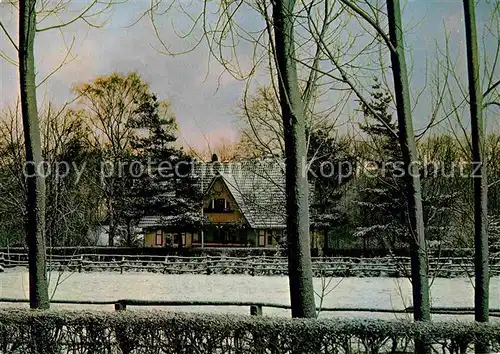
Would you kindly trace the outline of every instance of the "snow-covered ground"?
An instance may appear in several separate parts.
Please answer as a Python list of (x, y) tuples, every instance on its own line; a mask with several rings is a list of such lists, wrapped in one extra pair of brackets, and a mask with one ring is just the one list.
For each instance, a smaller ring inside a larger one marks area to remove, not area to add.
[[(63, 273), (53, 299), (90, 300), (106, 300), (129, 299), (160, 300), (242, 301), (267, 302), (289, 304), (288, 277), (232, 275), (167, 275), (151, 273), (127, 273), (123, 274), (101, 272), (97, 273)], [(335, 289), (323, 299), (323, 307), (360, 307), (393, 308), (400, 309), (411, 304), (411, 285), (407, 279), (378, 278), (332, 278), (327, 290)], [(468, 278), (458, 278), (450, 279), (436, 278), (431, 288), (432, 306), (459, 307), (473, 307), (473, 288)], [(10, 269), (0, 275), (0, 297), (19, 298), (28, 298), (28, 272), (24, 269)], [(168, 310), (238, 313), (249, 313), (249, 307), (209, 307), (169, 307)], [(500, 308), (500, 277), (491, 278), (490, 291), (490, 308)], [(344, 313), (325, 313), (321, 316), (362, 316), (382, 318), (394, 318), (394, 314)], [(113, 306), (53, 305), (53, 308), (87, 308), (113, 310)], [(290, 315), (287, 310), (264, 308), (264, 315)], [(314, 282), (316, 292), (321, 293), (323, 281), (327, 283), (331, 280), (316, 278)], [(51, 275), (51, 290), (53, 290), (58, 276), (54, 271)], [(0, 307), (11, 306), (27, 306), (27, 304), (14, 304), (0, 303)], [(457, 319), (472, 319), (472, 316), (450, 316)], [(435, 320), (451, 317), (434, 315)], [(166, 309), (165, 306), (153, 309)], [(129, 307), (132, 311), (138, 307)], [(319, 305), (319, 298), (315, 304)]]

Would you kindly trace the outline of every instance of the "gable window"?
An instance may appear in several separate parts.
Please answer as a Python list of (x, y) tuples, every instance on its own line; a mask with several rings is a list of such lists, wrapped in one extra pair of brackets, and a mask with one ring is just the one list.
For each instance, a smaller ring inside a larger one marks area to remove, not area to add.
[(230, 209), (230, 205), (229, 203), (226, 199), (222, 198), (218, 198), (214, 199), (211, 199), (210, 203), (208, 207), (204, 209), (205, 212), (218, 213), (229, 213), (234, 212)]
[(222, 212), (226, 210), (227, 208), (227, 203), (226, 199), (222, 198), (218, 198), (220, 199), (214, 199), (213, 202), (213, 210), (217, 212)]
[(163, 234), (162, 230), (157, 230), (155, 234), (155, 245), (159, 246), (163, 245)]

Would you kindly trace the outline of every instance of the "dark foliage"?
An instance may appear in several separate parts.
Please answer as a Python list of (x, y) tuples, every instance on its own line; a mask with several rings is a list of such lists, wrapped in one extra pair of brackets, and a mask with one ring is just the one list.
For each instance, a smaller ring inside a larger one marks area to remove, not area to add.
[(321, 248), (328, 248), (328, 243), (330, 233), (337, 237), (346, 228), (349, 221), (346, 208), (341, 204), (341, 200), (344, 195), (344, 191), (342, 187), (354, 177), (356, 165), (354, 156), (351, 156), (348, 149), (349, 145), (347, 142), (332, 136), (328, 133), (328, 129), (322, 129), (312, 133), (309, 138), (309, 149), (308, 151), (310, 163), (309, 174), (309, 182), (312, 186), (312, 193), (310, 206), (311, 210), (311, 230), (322, 231), (324, 242)]
[[(390, 94), (382, 88), (376, 79), (372, 89), (370, 107), (362, 106), (362, 110), (366, 118), (366, 123), (361, 125), (361, 130), (366, 133), (373, 143), (374, 149), (367, 155), (372, 157), (371, 162), (375, 164), (377, 169), (373, 177), (366, 177), (366, 183), (359, 190), (358, 204), (361, 225), (358, 229), (356, 234), (363, 239), (364, 249), (378, 246), (394, 248), (403, 244), (407, 231), (407, 203), (405, 193), (405, 181), (403, 177), (402, 153), (398, 140), (393, 135), (391, 131), (397, 131), (397, 122), (389, 112), (391, 100)], [(384, 124), (378, 120), (383, 118)], [(378, 118), (374, 115), (373, 111), (377, 113)]]
[(121, 192), (116, 195), (113, 201), (117, 219), (121, 221), (122, 234), (124, 235), (122, 244), (129, 247), (135, 245), (133, 231), (141, 217), (148, 215), (162, 215), (168, 222), (168, 227), (183, 230), (199, 229), (201, 222), (200, 211), (201, 205), (201, 197), (194, 186), (196, 182), (192, 169), (193, 163), (183, 150), (175, 146), (177, 125), (174, 116), (168, 115), (168, 105), (163, 102), (159, 102), (154, 94), (147, 94), (137, 109), (134, 116), (126, 123), (134, 132), (130, 145), (131, 150), (123, 157), (121, 162), (127, 167), (115, 182)]

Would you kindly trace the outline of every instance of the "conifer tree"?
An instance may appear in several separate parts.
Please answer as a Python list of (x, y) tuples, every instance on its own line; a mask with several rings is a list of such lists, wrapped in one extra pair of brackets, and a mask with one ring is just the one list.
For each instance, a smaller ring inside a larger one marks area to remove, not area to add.
[(326, 249), (330, 248), (330, 233), (337, 239), (341, 238), (342, 229), (346, 227), (349, 221), (346, 209), (341, 203), (344, 196), (344, 185), (350, 181), (354, 176), (356, 165), (354, 157), (349, 153), (349, 142), (345, 139), (338, 139), (334, 137), (328, 132), (332, 129), (319, 129), (309, 134), (309, 140), (308, 159), (310, 160), (309, 177), (312, 193), (310, 206), (311, 210), (311, 229), (322, 233), (322, 247)]
[[(363, 174), (364, 182), (359, 191), (359, 196), (356, 202), (359, 208), (361, 226), (357, 228), (356, 236), (362, 238), (364, 250), (374, 247), (388, 247), (392, 249), (404, 242), (407, 230), (405, 212), (406, 208), (405, 187), (400, 168), (402, 159), (401, 150), (398, 140), (394, 138), (392, 131), (397, 131), (397, 123), (392, 114), (388, 112), (391, 99), (390, 94), (384, 90), (375, 77), (375, 83), (372, 87), (372, 99), (369, 103), (371, 110), (362, 104), (362, 110), (367, 122), (361, 125), (361, 130), (366, 133), (370, 141), (370, 152), (366, 158), (370, 161), (361, 161), (362, 165), (373, 163), (376, 170), (371, 172), (367, 171)], [(382, 118), (385, 124), (381, 123)]]
[[(201, 207), (201, 197), (195, 186), (196, 180), (192, 168), (194, 163), (183, 150), (175, 146), (177, 126), (175, 117), (169, 113), (168, 103), (158, 101), (155, 95), (151, 95), (149, 99), (144, 101), (138, 108), (138, 113), (129, 124), (135, 131), (135, 136), (131, 143), (132, 150), (131, 163), (135, 163), (137, 168), (131, 170), (131, 175), (126, 176), (123, 182), (127, 185), (128, 192), (125, 197), (126, 201), (122, 203), (123, 218), (127, 227), (127, 243), (131, 240), (130, 225), (136, 223), (143, 215), (152, 215), (161, 216), (165, 226), (179, 230), (199, 229), (201, 220), (199, 211)], [(181, 245), (179, 236), (175, 242)], [(143, 171), (137, 171), (140, 167)]]

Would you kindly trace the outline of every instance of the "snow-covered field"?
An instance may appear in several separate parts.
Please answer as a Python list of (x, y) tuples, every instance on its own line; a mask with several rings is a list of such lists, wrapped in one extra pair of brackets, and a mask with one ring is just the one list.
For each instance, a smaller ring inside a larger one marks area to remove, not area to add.
[[(288, 277), (232, 275), (167, 275), (151, 273), (126, 273), (122, 274), (102, 272), (98, 273), (63, 273), (53, 299), (90, 300), (106, 300), (129, 299), (160, 300), (242, 301), (267, 302), (289, 304)], [(360, 307), (393, 308), (400, 309), (411, 304), (411, 285), (407, 279), (379, 278), (332, 278), (327, 290), (335, 289), (323, 299), (323, 307)], [(459, 307), (473, 307), (473, 288), (468, 278), (458, 278), (450, 279), (436, 278), (431, 288), (432, 306)], [(28, 290), (28, 272), (24, 269), (10, 269), (0, 275), (0, 297), (19, 298), (27, 298)], [(239, 313), (249, 313), (249, 307), (204, 307), (169, 307), (168, 310)], [(500, 277), (491, 278), (490, 293), (490, 308), (500, 308)], [(325, 313), (321, 316), (364, 316), (382, 318), (394, 318), (394, 314), (344, 313)], [(87, 308), (113, 310), (113, 305), (97, 306), (83, 305), (53, 305), (54, 308)], [(264, 315), (290, 315), (287, 310), (264, 308)], [(320, 293), (322, 286), (322, 279), (314, 279), (315, 290)], [(53, 291), (58, 275), (54, 271), (51, 275), (51, 288)], [(27, 304), (14, 304), (0, 303), (0, 307), (11, 306), (27, 306)], [(450, 316), (457, 319), (472, 319), (472, 316)], [(437, 320), (451, 317), (434, 315)], [(138, 307), (128, 307), (132, 310)], [(168, 309), (163, 307), (155, 309)]]

